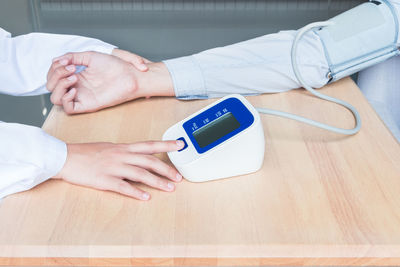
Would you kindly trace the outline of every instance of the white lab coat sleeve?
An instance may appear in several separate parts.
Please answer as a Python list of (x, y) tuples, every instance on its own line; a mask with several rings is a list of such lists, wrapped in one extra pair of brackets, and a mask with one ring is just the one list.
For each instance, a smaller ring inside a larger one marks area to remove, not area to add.
[[(10, 34), (0, 28), (0, 93), (15, 95), (36, 95), (48, 92), (45, 86), (47, 73), (53, 58), (60, 56), (68, 52), (91, 51), (101, 52), (110, 54), (115, 46), (94, 39), (76, 36), (34, 33), (11, 38)], [(27, 190), (57, 174), (62, 168), (65, 162), (67, 154), (67, 148), (65, 143), (47, 134), (41, 128), (18, 124), (0, 122), (0, 199), (10, 194)]]
[[(266, 35), (261, 37), (224, 47), (207, 50), (203, 52), (189, 56), (164, 61), (172, 77), (175, 93), (178, 98), (185, 99), (219, 97), (227, 94), (236, 93), (247, 95), (281, 92), (300, 87), (292, 69), (291, 60), (291, 47), (297, 31), (282, 31), (278, 33)], [(313, 87), (320, 88), (328, 82), (327, 74), (329, 69), (321, 41), (314, 32), (309, 32), (300, 40), (298, 48), (298, 58), (299, 68), (305, 80)]]
[(46, 88), (46, 77), (53, 58), (60, 56), (68, 52), (95, 51), (110, 54), (115, 46), (108, 44), (96, 39), (88, 38), (79, 36), (38, 33), (32, 33), (11, 38), (11, 34), (0, 28), (0, 93), (22, 96), (43, 94), (48, 92)]
[(67, 154), (67, 149), (65, 143), (47, 134), (41, 129), (36, 127), (12, 123), (8, 123), (0, 122), (0, 200), (4, 197), (11, 194), (27, 190), (55, 175), (61, 170), (65, 162)]

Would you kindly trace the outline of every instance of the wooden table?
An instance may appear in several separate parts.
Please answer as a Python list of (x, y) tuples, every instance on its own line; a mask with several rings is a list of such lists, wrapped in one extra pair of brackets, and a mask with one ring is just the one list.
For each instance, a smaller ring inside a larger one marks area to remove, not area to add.
[[(142, 202), (110, 192), (103, 192), (76, 186), (60, 181), (48, 181), (32, 190), (5, 198), (0, 207), (0, 265), (94, 265), (135, 266), (255, 265), (400, 265), (400, 146), (383, 124), (352, 81), (346, 79), (322, 89), (324, 93), (344, 99), (355, 105), (362, 116), (363, 124), (361, 132), (349, 138), (282, 118), (262, 115), (266, 141), (265, 161), (262, 169), (256, 174), (200, 184), (185, 182), (179, 184), (174, 194), (150, 190), (153, 196), (151, 202)], [(69, 116), (54, 107), (43, 127), (49, 133), (68, 142), (134, 142), (151, 139), (160, 139), (164, 131), (172, 124), (203, 107), (213, 100), (181, 101), (171, 98), (155, 98), (148, 100), (138, 100), (92, 114)], [(265, 95), (247, 98), (256, 106), (262, 106), (288, 111), (347, 128), (353, 127), (353, 116), (340, 106), (311, 97), (303, 90), (295, 90), (287, 93)], [(159, 155), (166, 161), (167, 155)]]

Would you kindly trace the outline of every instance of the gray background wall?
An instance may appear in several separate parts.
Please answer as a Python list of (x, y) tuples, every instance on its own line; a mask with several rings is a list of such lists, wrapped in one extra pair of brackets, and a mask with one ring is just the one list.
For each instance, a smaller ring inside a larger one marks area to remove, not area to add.
[[(82, 35), (98, 38), (144, 56), (154, 61), (191, 54), (209, 48), (225, 45), (281, 30), (298, 28), (310, 22), (329, 18), (364, 1), (360, 0), (341, 1), (337, 0), (210, 0), (203, 1), (187, 0), (121, 0), (115, 1), (107, 0), (70, 0), (66, 1), (54, 0), (0, 0), (0, 26), (15, 36), (33, 31)], [(0, 95), (0, 120), (10, 122), (16, 122), (40, 126), (44, 122), (43, 108), (50, 110), (51, 106), (48, 96), (24, 97), (15, 97)]]

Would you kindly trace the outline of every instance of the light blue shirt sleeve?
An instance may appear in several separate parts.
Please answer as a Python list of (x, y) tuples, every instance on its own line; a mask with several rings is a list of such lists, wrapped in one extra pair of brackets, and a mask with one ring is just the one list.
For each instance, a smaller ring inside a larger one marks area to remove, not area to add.
[[(400, 57), (395, 57), (379, 64), (368, 68), (359, 73), (357, 82), (364, 95), (397, 140), (400, 143), (400, 85)], [(391, 0), (391, 2), (395, 8), (399, 18), (400, 16), (400, 0)], [(400, 36), (399, 34), (398, 44), (400, 44)]]
[[(301, 87), (292, 70), (290, 53), (292, 44), (297, 31), (282, 31), (275, 34), (271, 34), (224, 47), (212, 49), (193, 55), (164, 61), (172, 77), (176, 98), (187, 99), (220, 97), (228, 94), (235, 93), (246, 95), (253, 95), (265, 93), (274, 93), (286, 91)], [(326, 60), (322, 44), (318, 36), (313, 32), (308, 32), (299, 43), (298, 51), (300, 71), (312, 87), (320, 88), (327, 83), (328, 64)]]
[[(219, 97), (232, 93), (247, 95), (284, 92), (300, 86), (292, 70), (290, 53), (292, 44), (297, 31), (283, 31), (278, 33), (262, 36), (254, 39), (223, 47), (212, 49), (193, 55), (164, 61), (172, 77), (176, 97), (182, 99)], [(299, 43), (297, 60), (299, 64), (299, 69), (303, 77), (311, 87), (319, 88), (325, 85), (328, 81), (327, 75), (329, 68), (324, 51), (323, 45), (318, 35), (313, 32), (308, 32)], [(400, 0), (391, 0), (398, 14), (400, 13)]]
[(394, 57), (384, 62), (366, 69), (359, 73), (357, 83), (364, 95), (386, 125), (391, 131), (396, 139), (400, 142), (400, 86), (400, 57)]

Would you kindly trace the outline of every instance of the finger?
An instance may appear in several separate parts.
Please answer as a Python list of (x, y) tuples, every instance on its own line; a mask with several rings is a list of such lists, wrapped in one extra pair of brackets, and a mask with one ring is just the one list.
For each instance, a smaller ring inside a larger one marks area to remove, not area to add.
[(145, 71), (144, 72), (149, 70), (149, 68), (146, 64), (150, 63), (152, 62), (144, 58), (134, 54), (132, 54), (132, 58), (130, 62), (138, 69), (141, 71)]
[(136, 182), (140, 182), (154, 188), (169, 192), (175, 191), (175, 186), (173, 182), (171, 182), (166, 179), (157, 176), (146, 170), (142, 168), (131, 165), (126, 164), (116, 170), (117, 175), (126, 179)]
[(62, 103), (64, 111), (68, 114), (76, 114), (83, 113), (92, 112), (96, 111), (100, 109), (99, 107), (90, 107), (90, 106), (86, 104), (82, 104), (76, 97), (77, 93), (77, 89), (76, 88), (72, 88), (66, 93), (62, 99)]
[(182, 180), (182, 176), (180, 175), (176, 169), (170, 166), (158, 158), (154, 156), (150, 155), (146, 155), (132, 154), (132, 155), (128, 157), (125, 159), (125, 163), (132, 165), (134, 165), (151, 171), (169, 179), (176, 182), (180, 182)]
[(134, 65), (138, 70), (142, 71), (146, 71), (148, 70), (148, 66), (145, 63), (143, 58), (135, 54), (129, 53), (128, 53), (127, 57), (127, 61)]
[(121, 59), (130, 63), (136, 67), (134, 68), (136, 68), (141, 71), (146, 71), (148, 70), (148, 66), (144, 63), (149, 63), (150, 61), (141, 57), (141, 56), (135, 54), (124, 50), (118, 49), (114, 49), (112, 53), (115, 56)]
[(77, 88), (72, 88), (66, 93), (62, 99), (62, 103), (64, 111), (68, 114), (75, 114), (92, 111), (85, 108), (80, 102), (76, 101)]
[(150, 198), (150, 194), (138, 188), (133, 186), (127, 182), (121, 179), (117, 178), (109, 178), (105, 180), (103, 186), (102, 184), (102, 189), (105, 190), (112, 191), (140, 200), (149, 200)]
[(62, 103), (64, 111), (68, 114), (72, 114), (79, 113), (75, 111), (75, 98), (77, 91), (75, 88), (73, 88), (67, 92), (63, 97), (62, 99)]
[(129, 151), (135, 153), (148, 154), (152, 154), (168, 152), (175, 151), (182, 149), (184, 146), (184, 142), (180, 140), (174, 140), (170, 141), (152, 141), (137, 143), (129, 145)]
[(57, 84), (50, 97), (51, 102), (56, 105), (62, 105), (62, 99), (65, 94), (66, 94), (67, 90), (73, 86), (77, 81), (78, 80), (76, 75), (73, 75), (66, 78), (61, 79)]
[(87, 66), (89, 66), (91, 59), (94, 54), (94, 52), (92, 51), (89, 51), (85, 52), (76, 52), (68, 53), (60, 57), (56, 58), (56, 59), (60, 61), (63, 60), (67, 60), (69, 64)]
[(74, 65), (72, 65), (64, 66), (62, 62), (56, 61), (58, 62), (53, 63), (48, 74), (46, 88), (47, 86), (48, 91), (53, 92), (55, 88), (60, 80), (67, 77), (71, 75), (75, 72), (76, 68)]
[(53, 74), (55, 70), (61, 66), (67, 66), (69, 61), (65, 59), (66, 60), (61, 60), (53, 61), (49, 69), (47, 76), (47, 80), (49, 80), (49, 79)]
[(143, 62), (147, 64), (153, 63), (155, 63), (143, 57), (141, 58), (145, 61)]
[(65, 60), (69, 61), (71, 58), (71, 57), (70, 53), (66, 53), (68, 54), (65, 54), (61, 56), (54, 58), (52, 60), (53, 63), (57, 61)]

